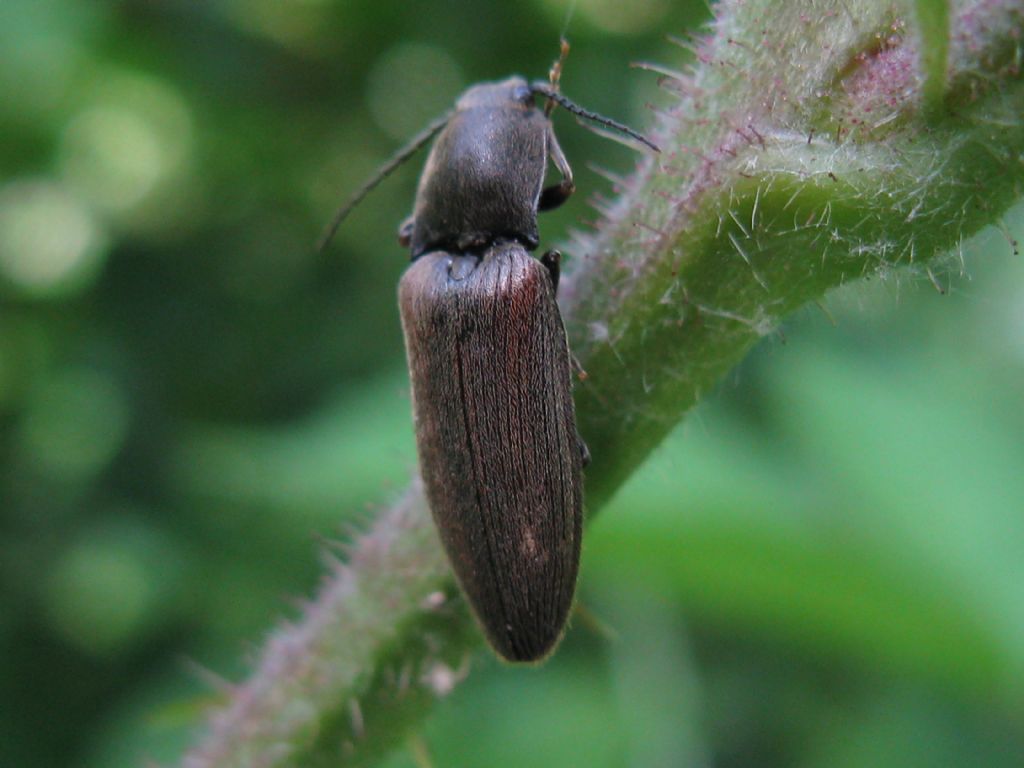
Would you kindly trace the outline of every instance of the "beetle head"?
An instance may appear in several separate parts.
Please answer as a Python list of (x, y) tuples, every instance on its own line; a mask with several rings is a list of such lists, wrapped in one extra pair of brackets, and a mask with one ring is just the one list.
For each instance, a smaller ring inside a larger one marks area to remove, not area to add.
[(523, 77), (513, 76), (503, 81), (476, 85), (467, 90), (458, 100), (456, 104), (456, 110), (461, 111), (482, 107), (493, 108), (508, 107), (514, 105), (527, 109), (535, 107), (534, 90)]

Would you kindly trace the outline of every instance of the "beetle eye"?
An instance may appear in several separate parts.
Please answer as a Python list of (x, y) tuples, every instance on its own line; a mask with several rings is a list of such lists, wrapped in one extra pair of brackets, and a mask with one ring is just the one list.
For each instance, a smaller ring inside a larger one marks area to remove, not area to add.
[(533, 105), (533, 93), (529, 87), (525, 85), (520, 86), (516, 86), (512, 95), (514, 100), (525, 105)]

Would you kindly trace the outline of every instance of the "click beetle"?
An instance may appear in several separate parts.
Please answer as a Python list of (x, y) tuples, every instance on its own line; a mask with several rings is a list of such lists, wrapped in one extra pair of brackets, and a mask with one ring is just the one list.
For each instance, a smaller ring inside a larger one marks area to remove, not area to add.
[[(569, 346), (556, 301), (560, 255), (550, 250), (538, 261), (529, 254), (539, 245), (537, 213), (560, 206), (575, 190), (572, 172), (554, 134), (549, 115), (555, 103), (580, 116), (619, 130), (658, 151), (648, 139), (623, 125), (580, 108), (557, 91), (558, 62), (550, 82), (529, 83), (521, 77), (473, 86), (458, 99), (454, 109), (415, 137), (340, 209), (320, 242), (323, 248), (346, 215), (372, 188), (436, 135), (418, 186), (413, 213), (400, 227), (399, 242), (410, 249), (412, 262), (399, 283), (399, 304), (410, 375), (420, 469), (428, 504), (457, 579), (492, 648), (507, 661), (530, 662), (546, 658), (561, 637), (572, 604), (579, 562), (583, 512), (583, 468), (590, 457), (576, 431)], [(549, 157), (562, 177), (558, 184), (543, 186)], [(545, 109), (536, 105), (538, 95), (546, 100)]]

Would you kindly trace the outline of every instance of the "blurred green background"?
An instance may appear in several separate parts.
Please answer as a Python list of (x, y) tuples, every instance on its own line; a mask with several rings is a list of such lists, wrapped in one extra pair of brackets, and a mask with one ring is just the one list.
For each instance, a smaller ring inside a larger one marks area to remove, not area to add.
[[(146, 758), (173, 763), (214, 694), (203, 669), (237, 680), (268, 629), (319, 584), (321, 545), (400, 492), (416, 464), (394, 289), (406, 261), (394, 232), (409, 208), (421, 159), (394, 176), (350, 218), (325, 259), (311, 247), (335, 208), (386, 156), (475, 81), (547, 73), (566, 14), (565, 2), (367, 2), (323, 0), (2, 0), (0, 12), (0, 767), (137, 766)], [(427, 720), (423, 739), (438, 766), (1021, 766), (1024, 749), (1024, 268), (1007, 239), (1024, 237), (1020, 208), (948, 261), (942, 297), (926, 282), (893, 275), (846, 289), (791, 319), (698, 408), (589, 529), (575, 625), (555, 659), (537, 671), (502, 667), (481, 649), (472, 675)], [(664, 36), (694, 30), (709, 14), (703, 0), (580, 0), (568, 31), (573, 45), (562, 85), (580, 104), (643, 126), (646, 102), (665, 103), (651, 76), (627, 67), (639, 59), (681, 66), (685, 54)], [(559, 117), (559, 138), (577, 173), (578, 195), (542, 222), (543, 242), (554, 243), (593, 216), (585, 198), (610, 192), (587, 160), (627, 172), (635, 158)], [(412, 766), (411, 752), (399, 749), (389, 764)]]

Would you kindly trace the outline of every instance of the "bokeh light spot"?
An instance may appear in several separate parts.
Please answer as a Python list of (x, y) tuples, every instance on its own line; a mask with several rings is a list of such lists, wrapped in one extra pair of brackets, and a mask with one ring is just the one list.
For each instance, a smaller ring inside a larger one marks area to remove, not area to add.
[(126, 646), (149, 624), (161, 591), (159, 581), (158, 558), (151, 558), (149, 536), (127, 535), (133, 532), (112, 527), (91, 532), (67, 551), (49, 574), (45, 596), (46, 611), (52, 624), (65, 639), (89, 653), (96, 655), (107, 655)]
[(104, 259), (108, 243), (107, 238), (85, 206), (59, 184), (46, 180), (38, 179), (12, 182), (0, 189), (0, 275), (18, 291), (29, 296), (59, 297), (78, 292), (90, 286)]
[(0, 95), (0, 114), (12, 122), (30, 126), (39, 120), (47, 123), (61, 115), (82, 74), (91, 65), (94, 52), (90, 49), (106, 30), (114, 8), (102, 3), (71, 3), (58, 0), (1, 0), (0, 5)]
[(157, 79), (136, 73), (118, 72), (106, 78), (89, 104), (70, 121), (61, 137), (58, 155), (61, 172), (71, 186), (93, 204), (111, 213), (128, 213), (149, 200), (186, 170), (192, 155), (192, 118), (189, 108), (174, 89)]
[(405, 141), (422, 129), (428, 122), (439, 116), (452, 105), (456, 96), (463, 88), (464, 79), (458, 65), (450, 55), (439, 47), (418, 43), (403, 43), (394, 46), (383, 53), (375, 63), (368, 79), (368, 106), (376, 122), (384, 131), (397, 140)]
[(33, 395), (23, 425), (22, 441), (26, 454), (45, 473), (59, 480), (84, 481), (90, 479), (105, 468), (122, 445), (129, 423), (128, 408), (120, 389), (108, 375), (87, 369), (73, 369), (64, 372), (42, 385)]
[(65, 167), (67, 174), (77, 185), (90, 193), (90, 199), (104, 207), (116, 210), (128, 209), (142, 200), (167, 172), (168, 159), (162, 149), (158, 137), (145, 117), (131, 109), (100, 107), (88, 110), (76, 118), (68, 128), (64, 137)]

